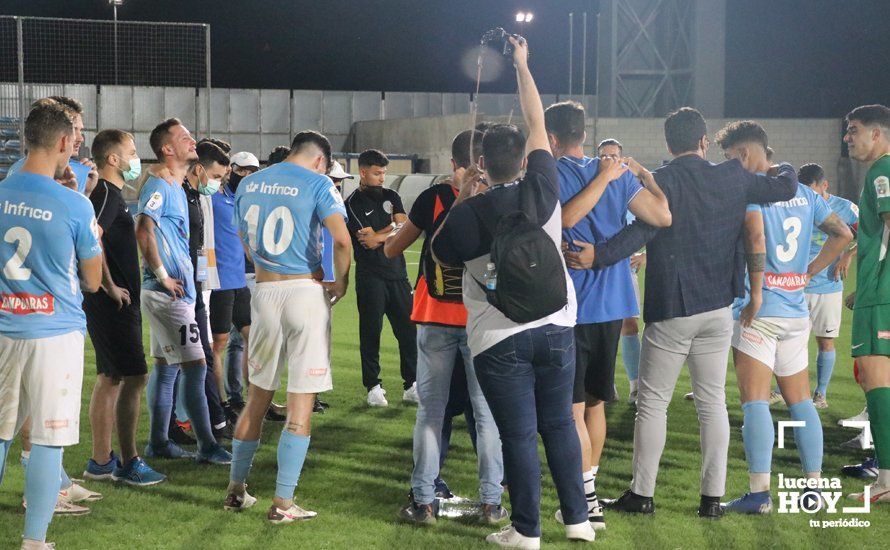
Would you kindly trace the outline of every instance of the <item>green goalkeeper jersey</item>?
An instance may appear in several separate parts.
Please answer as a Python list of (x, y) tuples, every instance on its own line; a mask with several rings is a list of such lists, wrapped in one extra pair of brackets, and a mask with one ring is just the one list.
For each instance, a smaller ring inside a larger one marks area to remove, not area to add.
[(857, 285), (855, 307), (860, 308), (886, 304), (890, 304), (890, 264), (887, 259), (890, 230), (880, 215), (890, 212), (890, 154), (886, 154), (874, 162), (866, 176), (859, 203), (860, 213), (857, 237)]

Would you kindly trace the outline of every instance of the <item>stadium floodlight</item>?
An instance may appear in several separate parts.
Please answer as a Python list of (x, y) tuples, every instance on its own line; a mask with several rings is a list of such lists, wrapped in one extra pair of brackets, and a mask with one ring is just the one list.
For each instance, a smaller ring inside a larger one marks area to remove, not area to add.
[(523, 23), (528, 23), (532, 21), (533, 17), (533, 13), (529, 12), (518, 12), (515, 17), (516, 22)]
[(524, 22), (525, 18), (525, 16), (524, 12), (518, 12), (516, 15), (516, 22)]
[(124, 0), (108, 0), (108, 3), (116, 7), (118, 6), (122, 6), (124, 2)]

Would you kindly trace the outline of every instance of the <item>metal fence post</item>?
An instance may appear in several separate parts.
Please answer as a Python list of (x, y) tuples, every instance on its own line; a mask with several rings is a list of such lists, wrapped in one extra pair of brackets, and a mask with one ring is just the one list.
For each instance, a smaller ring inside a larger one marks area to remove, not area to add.
[(205, 84), (207, 92), (206, 107), (206, 120), (205, 137), (210, 137), (212, 127), (211, 124), (211, 54), (210, 25), (205, 23), (205, 58), (206, 80)]
[(25, 122), (27, 105), (25, 96), (24, 75), (24, 59), (23, 36), (23, 21), (21, 17), (16, 17), (17, 49), (19, 101), (19, 125), (20, 147), (21, 154), (24, 156), (25, 152)]

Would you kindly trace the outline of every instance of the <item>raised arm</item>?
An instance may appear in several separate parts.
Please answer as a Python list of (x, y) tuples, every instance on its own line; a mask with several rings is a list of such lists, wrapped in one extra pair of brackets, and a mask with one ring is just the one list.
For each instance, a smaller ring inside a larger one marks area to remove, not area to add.
[(510, 37), (510, 41), (514, 48), (514, 65), (516, 69), (520, 104), (528, 131), (526, 146), (526, 156), (531, 152), (538, 149), (550, 151), (549, 142), (545, 127), (543, 107), (538, 90), (528, 66), (528, 44), (524, 39), (520, 40)]
[(750, 288), (750, 300), (740, 314), (740, 323), (746, 327), (750, 326), (759, 311), (762, 304), (762, 293), (765, 267), (766, 247), (762, 213), (759, 209), (746, 212), (744, 227), (744, 240), (747, 269)]
[(795, 196), (798, 184), (796, 174), (793, 167), (786, 162), (772, 168), (769, 173), (775, 172), (775, 175), (762, 175), (745, 172), (747, 194), (746, 201), (750, 204), (758, 204), (789, 200)]
[(831, 213), (819, 227), (824, 232), (828, 235), (828, 238), (820, 250), (819, 254), (810, 262), (807, 272), (808, 276), (812, 277), (824, 270), (835, 260), (836, 260), (852, 240), (853, 236), (848, 226), (834, 213)]
[(633, 174), (639, 178), (645, 188), (633, 198), (629, 205), (630, 211), (638, 218), (651, 225), (658, 227), (669, 227), (673, 221), (667, 197), (656, 182), (653, 174), (633, 159), (629, 158), (623, 159)]

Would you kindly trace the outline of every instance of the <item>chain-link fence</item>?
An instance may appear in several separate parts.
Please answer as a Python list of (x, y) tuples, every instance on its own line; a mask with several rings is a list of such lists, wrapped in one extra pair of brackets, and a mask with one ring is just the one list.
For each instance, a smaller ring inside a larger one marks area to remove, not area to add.
[(139, 102), (130, 91), (135, 86), (194, 88), (194, 113), (172, 112), (168, 115), (184, 117), (199, 134), (205, 134), (210, 126), (210, 26), (205, 24), (114, 21), (0, 16), (0, 178), (5, 174), (5, 167), (17, 160), (23, 152), (22, 134), (28, 106), (37, 99), (51, 95), (68, 95), (84, 103), (84, 127), (88, 132), (97, 130), (112, 121), (121, 128), (121, 120), (132, 120), (131, 128), (124, 124), (121, 129), (133, 131), (137, 125), (135, 111)]

